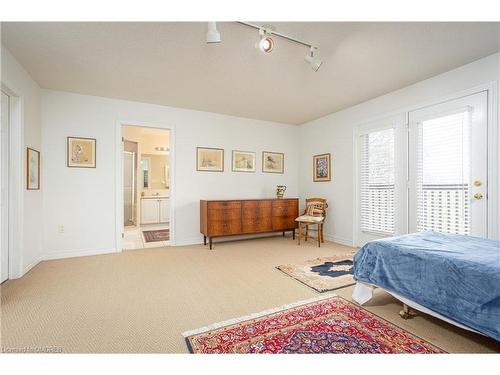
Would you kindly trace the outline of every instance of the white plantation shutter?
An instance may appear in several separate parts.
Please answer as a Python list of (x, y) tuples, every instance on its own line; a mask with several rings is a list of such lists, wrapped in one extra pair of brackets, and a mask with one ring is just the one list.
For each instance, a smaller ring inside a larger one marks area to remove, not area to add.
[(470, 158), (471, 138), (471, 110), (467, 108), (457, 112), (436, 117), (417, 123), (417, 231), (431, 230), (441, 232), (463, 234), (470, 234), (470, 207), (471, 183), (470, 178), (471, 162)]
[(361, 135), (360, 144), (361, 155), (360, 156), (360, 217), (361, 231), (371, 233), (394, 234), (395, 230), (395, 163), (394, 158), (395, 150), (394, 146), (395, 142), (394, 128), (374, 131)]

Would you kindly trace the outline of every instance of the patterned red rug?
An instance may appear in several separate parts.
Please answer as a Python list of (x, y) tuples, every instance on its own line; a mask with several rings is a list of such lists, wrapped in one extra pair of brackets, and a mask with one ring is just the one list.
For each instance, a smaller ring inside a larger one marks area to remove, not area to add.
[(215, 324), (211, 326), (183, 334), (190, 352), (207, 354), (214, 353), (370, 353), (445, 353), (441, 349), (397, 326), (338, 296), (321, 297), (231, 321)]
[(169, 239), (169, 229), (163, 229), (161, 230), (160, 230), (143, 231), (144, 238), (147, 243), (152, 242), (164, 241), (168, 241)]

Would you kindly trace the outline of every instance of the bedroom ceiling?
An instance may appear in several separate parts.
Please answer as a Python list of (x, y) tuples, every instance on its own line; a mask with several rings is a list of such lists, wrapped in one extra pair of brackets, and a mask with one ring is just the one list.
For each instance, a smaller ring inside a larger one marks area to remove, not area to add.
[(223, 42), (209, 45), (205, 43), (206, 23), (193, 22), (133, 23), (2, 23), (2, 42), (43, 88), (138, 101), (292, 124), (300, 124), (406, 86), (500, 51), (500, 23), (328, 23), (302, 22), (272, 23), (278, 31), (319, 45), (319, 55), (325, 63), (317, 73), (303, 60), (308, 48), (276, 38), (273, 52), (265, 55), (253, 48), (258, 36), (257, 31), (234, 23), (217, 23)]

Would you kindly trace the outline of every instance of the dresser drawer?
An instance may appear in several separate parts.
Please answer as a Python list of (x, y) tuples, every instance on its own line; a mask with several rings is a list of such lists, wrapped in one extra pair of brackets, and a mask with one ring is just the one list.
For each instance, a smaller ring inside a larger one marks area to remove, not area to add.
[(243, 233), (250, 233), (267, 232), (272, 230), (272, 201), (268, 200), (263, 200), (259, 201), (242, 201), (242, 229)]
[(233, 209), (237, 209), (241, 208), (242, 202), (240, 201), (209, 201), (208, 204), (208, 209), (219, 210)]
[(213, 220), (209, 221), (208, 226), (208, 236), (219, 236), (240, 234), (242, 232), (241, 217), (237, 219), (225, 219)]
[(294, 200), (287, 200), (285, 201), (274, 201), (272, 207), (272, 213), (273, 217), (283, 217), (294, 216), (294, 220), (298, 215), (298, 202)]
[(298, 216), (298, 200), (284, 200), (280, 201), (276, 200), (278, 201), (273, 201), (272, 212), (272, 230), (285, 230), (295, 228), (295, 220)]

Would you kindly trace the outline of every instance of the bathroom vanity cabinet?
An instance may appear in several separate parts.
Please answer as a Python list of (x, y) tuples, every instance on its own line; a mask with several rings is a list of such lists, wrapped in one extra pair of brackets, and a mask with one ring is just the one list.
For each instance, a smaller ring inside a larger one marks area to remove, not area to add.
[(169, 216), (170, 210), (169, 197), (157, 196), (150, 196), (146, 197), (141, 197), (141, 224), (152, 224), (165, 223), (169, 222)]

